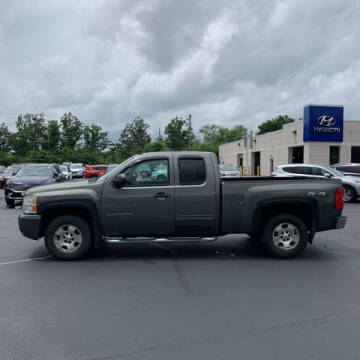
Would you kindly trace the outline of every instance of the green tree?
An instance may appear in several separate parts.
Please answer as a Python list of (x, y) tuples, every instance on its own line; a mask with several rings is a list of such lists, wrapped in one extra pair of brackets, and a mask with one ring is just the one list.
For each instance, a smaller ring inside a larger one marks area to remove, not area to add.
[(61, 146), (71, 148), (69, 149), (74, 149), (83, 135), (83, 126), (80, 120), (70, 112), (68, 113), (64, 113), (60, 119), (61, 129)]
[(84, 144), (84, 149), (91, 152), (100, 152), (106, 149), (109, 144), (108, 136), (108, 132), (102, 131), (102, 127), (94, 124), (89, 125), (91, 126), (86, 125), (84, 128), (83, 132)]
[(207, 145), (215, 145), (217, 146), (221, 144), (229, 142), (238, 140), (242, 138), (246, 137), (248, 130), (241, 125), (237, 125), (231, 128), (227, 128), (217, 125), (204, 125), (199, 131), (202, 137), (203, 143)]
[(187, 121), (181, 118), (175, 117), (169, 122), (165, 128), (164, 132), (166, 136), (165, 143), (170, 150), (174, 150), (176, 151), (183, 150), (189, 146), (189, 144), (194, 142), (194, 135), (192, 129), (189, 128)]
[(258, 135), (279, 130), (283, 127), (284, 124), (286, 124), (296, 121), (293, 119), (286, 115), (280, 115), (275, 118), (270, 120), (268, 120), (262, 123), (258, 126), (259, 132), (258, 130)]
[(51, 120), (47, 122), (47, 123), (45, 139), (43, 146), (44, 149), (50, 151), (57, 151), (59, 148), (61, 144), (61, 135), (60, 128), (59, 124), (57, 120)]
[(16, 153), (20, 155), (24, 155), (33, 150), (35, 153), (40, 150), (45, 139), (46, 133), (46, 122), (43, 114), (41, 113), (39, 114), (31, 114), (19, 115), (16, 124), (17, 131), (13, 139), (13, 147)]
[(145, 148), (144, 149), (145, 152), (152, 152), (167, 151), (168, 149), (165, 143), (161, 140), (157, 140), (151, 143), (146, 144)]
[(148, 132), (149, 125), (140, 117), (136, 117), (131, 123), (126, 125), (123, 131), (121, 132), (117, 146), (119, 152), (122, 157), (126, 158), (138, 152), (144, 151), (145, 145), (151, 142), (151, 138)]
[(0, 152), (8, 152), (10, 149), (11, 145), (10, 140), (11, 142), (11, 133), (5, 123), (1, 123), (0, 126)]

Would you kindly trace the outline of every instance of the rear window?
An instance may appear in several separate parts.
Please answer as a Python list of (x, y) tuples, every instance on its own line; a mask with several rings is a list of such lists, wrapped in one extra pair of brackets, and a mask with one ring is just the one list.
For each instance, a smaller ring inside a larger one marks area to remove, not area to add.
[(198, 158), (184, 158), (178, 160), (179, 173), (179, 177), (180, 185), (199, 185), (204, 183), (206, 179), (206, 170), (205, 163), (204, 159)]
[(105, 170), (103, 171), (107, 170), (107, 166), (93, 166), (92, 169), (95, 170), (100, 170), (98, 171)]

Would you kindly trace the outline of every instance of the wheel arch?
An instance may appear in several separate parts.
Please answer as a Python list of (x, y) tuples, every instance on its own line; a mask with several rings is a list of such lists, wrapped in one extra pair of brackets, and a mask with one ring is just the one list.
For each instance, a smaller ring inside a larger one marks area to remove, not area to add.
[(96, 248), (99, 245), (102, 239), (102, 230), (100, 218), (98, 211), (96, 207), (96, 204), (90, 201), (62, 201), (62, 202), (49, 203), (46, 207), (41, 209), (41, 213), (42, 217), (41, 222), (41, 235), (43, 236), (47, 227), (51, 221), (60, 216), (65, 215), (73, 215), (78, 216), (84, 220), (88, 223), (93, 233), (94, 239), (94, 244)]
[(256, 209), (254, 219), (252, 226), (252, 232), (260, 235), (261, 231), (268, 220), (270, 218), (276, 215), (285, 213), (297, 216), (303, 220), (309, 231), (309, 242), (311, 242), (318, 227), (319, 217), (318, 207), (315, 199), (289, 199), (285, 200), (281, 199), (273, 199), (275, 200), (265, 201), (259, 204)]

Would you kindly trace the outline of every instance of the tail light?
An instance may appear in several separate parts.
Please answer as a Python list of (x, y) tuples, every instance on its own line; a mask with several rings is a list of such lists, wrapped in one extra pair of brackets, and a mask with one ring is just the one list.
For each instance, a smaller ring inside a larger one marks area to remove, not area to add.
[(278, 176), (277, 175), (273, 173), (269, 176), (274, 177)]
[(335, 202), (334, 204), (335, 210), (343, 210), (344, 204), (344, 189), (342, 188), (338, 188), (335, 193)]

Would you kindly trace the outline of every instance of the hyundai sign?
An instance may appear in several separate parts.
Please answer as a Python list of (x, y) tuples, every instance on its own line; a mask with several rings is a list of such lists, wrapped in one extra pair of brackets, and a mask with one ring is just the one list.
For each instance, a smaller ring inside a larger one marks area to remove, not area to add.
[(343, 106), (332, 106), (312, 105), (304, 106), (304, 122), (303, 141), (315, 141), (338, 142), (343, 142)]

